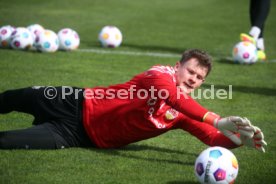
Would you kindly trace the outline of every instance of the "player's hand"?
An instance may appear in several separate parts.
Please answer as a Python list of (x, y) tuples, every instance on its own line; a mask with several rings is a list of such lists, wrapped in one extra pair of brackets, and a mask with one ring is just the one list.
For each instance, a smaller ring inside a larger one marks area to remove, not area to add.
[(238, 134), (228, 130), (221, 130), (222, 133), (227, 137), (234, 143), (239, 146), (243, 145), (242, 144), (242, 142), (240, 138), (240, 134)]
[(252, 126), (250, 122), (247, 118), (243, 118), (236, 116), (232, 116), (228, 117), (219, 119), (214, 122), (214, 126), (220, 130), (220, 131), (229, 136), (231, 134), (238, 133), (242, 134), (246, 137), (252, 138), (254, 134), (255, 131), (254, 126)]
[(254, 130), (254, 134), (252, 138), (250, 138), (246, 135), (242, 135), (244, 134), (240, 133), (240, 138), (243, 145), (250, 147), (252, 147), (258, 150), (258, 151), (265, 152), (265, 150), (264, 146), (268, 145), (267, 144), (264, 139), (264, 135), (260, 128), (255, 126), (251, 126), (253, 127), (255, 131)]

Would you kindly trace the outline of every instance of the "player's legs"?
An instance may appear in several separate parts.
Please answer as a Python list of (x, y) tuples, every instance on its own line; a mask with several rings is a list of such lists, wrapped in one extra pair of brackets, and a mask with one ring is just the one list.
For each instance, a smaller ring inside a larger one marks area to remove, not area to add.
[(242, 41), (248, 41), (256, 45), (256, 46), (258, 50), (257, 54), (258, 60), (262, 61), (266, 60), (266, 58), (264, 42), (263, 36), (264, 32), (264, 28), (265, 22), (269, 13), (270, 7), (270, 0), (251, 0), (250, 3), (250, 11), (249, 9), (250, 14), (251, 30), (250, 28), (249, 34), (243, 33), (239, 36)]
[(42, 125), (37, 125), (30, 128), (20, 130), (16, 130), (0, 132), (0, 149), (55, 149), (60, 148), (67, 147), (66, 142), (61, 139), (57, 141), (51, 131), (44, 125), (46, 124), (40, 124)]
[(265, 52), (264, 51), (265, 49), (263, 36), (264, 32), (265, 22), (268, 16), (270, 8), (270, 0), (251, 0), (250, 3), (250, 18), (252, 27), (249, 33), (256, 41), (256, 45), (258, 49), (258, 58), (261, 60), (265, 60), (266, 58)]
[(251, 26), (254, 26), (254, 23), (256, 18), (258, 7), (258, 0), (250, 0), (249, 12), (250, 14), (250, 20)]
[(251, 0), (250, 3), (250, 19), (252, 27), (254, 26), (258, 27), (261, 31), (259, 35), (259, 37), (263, 38), (263, 31), (265, 22), (269, 13), (270, 7), (270, 0)]
[[(25, 88), (6, 91), (0, 94), (0, 114), (7, 113), (14, 111), (27, 113), (32, 114), (35, 118), (34, 124), (40, 124), (41, 122), (45, 122), (58, 119), (72, 119), (76, 118), (76, 116), (79, 110), (79, 106), (82, 101), (81, 96), (82, 98), (82, 93), (77, 94), (73, 93), (73, 91), (71, 95), (62, 95), (63, 91), (62, 87), (54, 87), (52, 93), (55, 93), (55, 97), (50, 99), (47, 95), (47, 87), (28, 87), (30, 88)], [(70, 88), (75, 92), (77, 88)]]
[[(82, 93), (77, 93), (83, 89), (78, 88), (72, 88), (73, 92), (69, 95), (63, 96), (62, 94), (64, 91), (62, 87), (55, 87), (56, 95), (54, 99), (50, 99), (45, 96), (45, 91), (47, 88), (43, 87), (41, 88), (28, 88), (8, 91), (1, 94), (0, 105), (1, 108), (0, 113), (7, 113), (12, 111), (16, 111), (29, 113), (35, 115), (34, 127), (23, 130), (3, 132), (0, 133), (0, 137), (1, 147), (6, 148), (24, 148), (24, 145), (30, 145), (28, 147), (35, 149), (51, 149), (65, 147), (94, 147), (86, 133), (82, 123), (82, 107), (83, 97)], [(40, 147), (42, 143), (44, 146)]]
[(0, 113), (8, 113), (12, 111), (16, 111), (28, 113), (33, 114), (34, 112), (33, 101), (35, 94), (35, 90), (34, 90), (31, 88), (21, 88), (23, 89), (9, 90), (4, 92), (0, 94)]
[[(49, 123), (49, 128), (57, 140), (60, 140), (62, 137), (63, 142), (66, 142), (67, 147), (95, 147), (95, 146), (90, 139), (87, 134), (81, 121), (69, 120), (59, 120), (59, 122), (55, 122), (55, 121)], [(59, 144), (59, 147), (63, 145), (61, 144)]]
[(65, 122), (46, 122), (26, 129), (6, 131), (0, 132), (0, 149), (59, 149), (73, 147), (95, 147), (88, 137), (81, 123), (75, 123), (75, 125)]

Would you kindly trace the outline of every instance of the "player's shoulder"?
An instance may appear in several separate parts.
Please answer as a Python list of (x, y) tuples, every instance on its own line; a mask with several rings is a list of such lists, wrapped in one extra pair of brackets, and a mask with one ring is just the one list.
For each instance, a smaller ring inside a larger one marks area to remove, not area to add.
[(175, 73), (175, 71), (173, 67), (171, 66), (159, 65), (156, 65), (152, 66), (148, 71), (147, 69), (147, 73), (162, 73), (172, 75), (176, 74)]

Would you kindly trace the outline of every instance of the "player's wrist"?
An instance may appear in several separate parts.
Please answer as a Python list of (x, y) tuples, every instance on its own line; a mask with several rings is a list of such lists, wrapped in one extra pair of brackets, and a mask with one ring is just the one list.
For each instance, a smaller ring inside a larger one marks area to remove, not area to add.
[(207, 112), (204, 116), (202, 120), (204, 123), (211, 124), (209, 125), (216, 127), (217, 129), (218, 120), (219, 122), (220, 117), (219, 115), (214, 113), (215, 112)]

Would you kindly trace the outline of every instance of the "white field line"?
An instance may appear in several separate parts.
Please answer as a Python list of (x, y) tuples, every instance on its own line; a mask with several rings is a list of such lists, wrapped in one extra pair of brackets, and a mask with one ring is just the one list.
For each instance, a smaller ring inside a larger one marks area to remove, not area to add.
[(100, 54), (111, 54), (122, 55), (139, 56), (148, 56), (155, 57), (172, 58), (180, 58), (181, 56), (182, 55), (166, 53), (150, 52), (144, 52), (128, 51), (112, 51), (108, 50), (92, 49), (79, 49), (76, 51), (84, 52), (88, 52)]
[[(79, 49), (76, 51), (82, 52), (86, 52), (100, 54), (110, 54), (121, 55), (138, 56), (146, 56), (153, 57), (170, 58), (181, 58), (181, 55), (179, 54), (168, 53), (152, 52), (144, 52), (130, 51), (126, 51), (110, 50), (106, 50), (96, 49), (90, 48), (92, 49)], [(276, 59), (270, 59), (272, 60), (268, 60), (267, 62), (276, 62)], [(232, 57), (227, 57), (225, 59), (232, 61)], [(212, 57), (215, 59), (224, 59), (219, 57)]]

